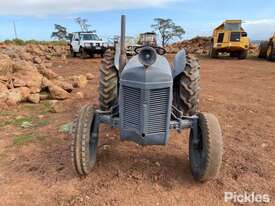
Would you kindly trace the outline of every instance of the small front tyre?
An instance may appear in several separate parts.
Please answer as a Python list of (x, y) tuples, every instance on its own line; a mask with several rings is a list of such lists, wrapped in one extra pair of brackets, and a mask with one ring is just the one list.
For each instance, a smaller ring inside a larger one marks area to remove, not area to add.
[(98, 141), (97, 128), (95, 128), (96, 121), (94, 108), (90, 105), (85, 105), (80, 111), (73, 123), (72, 132), (71, 154), (73, 166), (76, 172), (80, 176), (85, 176), (89, 174), (95, 165), (96, 161), (96, 154)]
[(198, 115), (197, 136), (195, 138), (193, 129), (191, 129), (189, 141), (189, 159), (191, 171), (193, 176), (196, 181), (200, 182), (204, 182), (213, 179), (217, 176), (221, 166), (223, 153), (223, 142), (221, 129), (219, 123), (217, 119), (213, 114), (205, 113), (199, 113)]

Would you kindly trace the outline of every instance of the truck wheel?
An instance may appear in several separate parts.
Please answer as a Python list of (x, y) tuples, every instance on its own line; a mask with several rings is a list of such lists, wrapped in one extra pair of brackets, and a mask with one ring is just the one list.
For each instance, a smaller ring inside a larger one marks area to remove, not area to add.
[(183, 112), (183, 115), (187, 116), (191, 116), (197, 113), (199, 105), (199, 97), (200, 85), (199, 87), (200, 76), (199, 69), (200, 71), (200, 66), (198, 62), (197, 58), (193, 57), (194, 56), (187, 55), (187, 63), (183, 73), (178, 77), (176, 78), (174, 82), (173, 95), (174, 96), (173, 101), (173, 105), (178, 109)]
[(104, 111), (108, 111), (112, 107), (116, 105), (118, 101), (118, 76), (117, 71), (114, 64), (114, 55), (115, 53), (113, 49), (107, 49), (105, 53), (99, 69), (100, 73), (99, 90), (99, 99), (100, 109)]
[(240, 59), (246, 59), (248, 54), (248, 51), (246, 50), (242, 51), (240, 51), (238, 57)]
[(92, 106), (88, 105), (82, 108), (73, 123), (72, 132), (71, 154), (73, 166), (76, 172), (80, 176), (84, 176), (88, 175), (95, 165), (96, 161), (96, 153), (98, 140), (98, 136), (92, 136), (91, 130), (94, 125), (95, 118), (94, 109)]
[(203, 182), (213, 179), (217, 176), (221, 166), (223, 153), (223, 142), (221, 129), (219, 123), (217, 119), (213, 114), (205, 113), (198, 113), (198, 134), (197, 138), (194, 137), (191, 129), (189, 143), (189, 159), (191, 171), (193, 176), (196, 181)]
[(86, 59), (88, 55), (87, 54), (87, 53), (84, 48), (81, 47), (80, 50), (80, 56), (82, 59)]
[(271, 42), (269, 45), (267, 52), (267, 59), (270, 61), (275, 61), (275, 42)]
[(70, 53), (72, 57), (76, 57), (76, 51), (75, 53), (72, 46), (70, 46)]
[(218, 53), (214, 47), (213, 43), (212, 42), (210, 48), (209, 52), (209, 56), (212, 58), (217, 58), (218, 57)]
[(267, 54), (268, 47), (269, 43), (268, 41), (262, 41), (259, 46), (258, 51), (258, 58), (266, 58)]

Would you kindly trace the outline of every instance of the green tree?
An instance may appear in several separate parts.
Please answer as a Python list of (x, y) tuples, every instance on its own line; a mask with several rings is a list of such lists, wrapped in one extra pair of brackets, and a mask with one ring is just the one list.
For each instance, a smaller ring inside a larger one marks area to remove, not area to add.
[(55, 30), (56, 31), (52, 32), (51, 38), (54, 38), (60, 40), (66, 40), (67, 38), (67, 31), (66, 27), (60, 26), (62, 25), (55, 24), (54, 26)]
[(155, 30), (153, 31), (155, 31), (159, 33), (161, 38), (162, 44), (163, 47), (168, 44), (169, 41), (175, 38), (177, 38), (181, 40), (183, 35), (185, 34), (185, 30), (180, 26), (175, 24), (172, 19), (155, 18), (154, 21), (156, 22), (150, 26)]

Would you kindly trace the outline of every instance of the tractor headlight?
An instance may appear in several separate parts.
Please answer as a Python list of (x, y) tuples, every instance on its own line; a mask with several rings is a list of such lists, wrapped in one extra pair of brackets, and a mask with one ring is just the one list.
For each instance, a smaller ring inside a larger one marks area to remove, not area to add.
[(89, 43), (84, 43), (84, 47), (91, 47), (91, 44)]
[(156, 61), (157, 57), (157, 54), (155, 49), (151, 47), (147, 46), (147, 47), (142, 48), (140, 51), (138, 58), (140, 63), (144, 65), (146, 67), (153, 65)]

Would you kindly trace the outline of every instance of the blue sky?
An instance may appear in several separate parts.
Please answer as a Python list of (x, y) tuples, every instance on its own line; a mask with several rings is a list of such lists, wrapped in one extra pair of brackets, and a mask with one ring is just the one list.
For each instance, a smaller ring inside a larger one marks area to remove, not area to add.
[(110, 37), (119, 33), (119, 23), (121, 14), (127, 14), (127, 35), (134, 36), (141, 32), (150, 31), (150, 27), (155, 17), (169, 18), (173, 19), (175, 23), (182, 26), (187, 31), (183, 38), (186, 39), (199, 35), (211, 35), (213, 28), (226, 19), (241, 19), (245, 22), (244, 27), (247, 31), (251, 39), (256, 40), (267, 39), (275, 30), (275, 0), (266, 1), (246, 0), (239, 1), (235, 0), (210, 0), (208, 1), (198, 0), (108, 0), (93, 1), (81, 0), (12, 0), (4, 1), (0, 0), (0, 40), (10, 39), (14, 37), (12, 22), (14, 20), (16, 24), (19, 37), (25, 39), (31, 39), (48, 40), (54, 28), (55, 23), (63, 25), (71, 32), (79, 30), (78, 25), (72, 20), (76, 17), (80, 17), (88, 19), (93, 28), (104, 38)]

